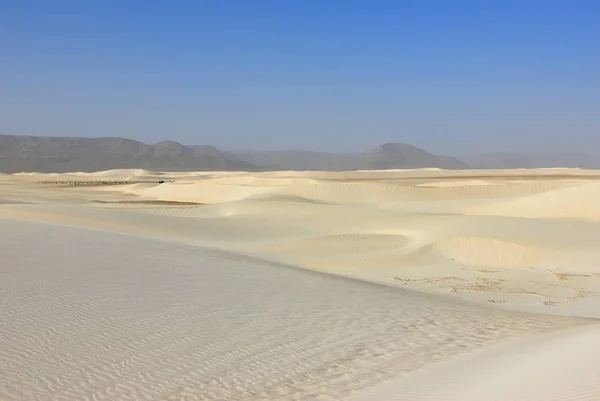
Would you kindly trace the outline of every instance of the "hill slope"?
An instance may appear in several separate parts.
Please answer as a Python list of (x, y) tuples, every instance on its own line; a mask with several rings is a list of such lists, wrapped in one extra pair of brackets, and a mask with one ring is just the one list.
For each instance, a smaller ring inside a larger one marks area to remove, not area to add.
[(463, 169), (468, 167), (465, 163), (453, 157), (432, 154), (411, 145), (396, 143), (388, 143), (366, 152), (356, 153), (330, 153), (307, 151), (270, 151), (248, 152), (231, 152), (240, 159), (255, 165), (267, 166), (272, 169), (295, 170), (346, 170), (379, 169), (414, 168), (426, 168)]
[(234, 158), (214, 148), (209, 152), (201, 153), (173, 141), (165, 141), (152, 145), (124, 138), (107, 137), (103, 138), (53, 137), (0, 135), (0, 172), (53, 172), (57, 173), (78, 171), (87, 172), (112, 169), (135, 168), (169, 171), (212, 170), (234, 170), (255, 169), (251, 164)]

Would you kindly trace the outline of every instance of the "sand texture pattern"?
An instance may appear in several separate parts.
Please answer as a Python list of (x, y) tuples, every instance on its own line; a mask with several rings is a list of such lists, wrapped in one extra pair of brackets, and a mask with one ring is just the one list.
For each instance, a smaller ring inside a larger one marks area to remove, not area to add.
[[(507, 400), (600, 399), (600, 390), (592, 378), (600, 375), (597, 319), (600, 314), (600, 220), (598, 172), (582, 170), (449, 171), (426, 169), (410, 170), (341, 172), (239, 172), (165, 173), (140, 170), (117, 170), (94, 173), (0, 175), (0, 400)], [(96, 182), (105, 180), (119, 183), (114, 185), (64, 185), (64, 181)]]

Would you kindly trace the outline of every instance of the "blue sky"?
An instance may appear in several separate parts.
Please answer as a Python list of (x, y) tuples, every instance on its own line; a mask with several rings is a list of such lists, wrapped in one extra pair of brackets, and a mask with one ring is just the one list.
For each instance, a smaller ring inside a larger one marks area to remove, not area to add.
[(10, 134), (81, 136), (123, 136), (149, 142), (171, 139), (188, 144), (210, 144), (223, 149), (314, 149), (348, 151), (367, 149), (386, 142), (406, 142), (432, 151), (452, 154), (488, 151), (600, 151), (600, 1), (560, 0), (419, 1), (203, 0), (191, 1), (75, 0), (1, 0), (0, 5), (0, 132)]

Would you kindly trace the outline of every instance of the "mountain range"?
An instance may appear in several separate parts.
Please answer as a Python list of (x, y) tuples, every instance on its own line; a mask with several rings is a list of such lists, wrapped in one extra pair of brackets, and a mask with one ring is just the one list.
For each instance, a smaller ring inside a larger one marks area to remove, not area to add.
[(354, 153), (332, 153), (296, 150), (241, 152), (224, 152), (211, 146), (185, 145), (168, 140), (153, 144), (117, 137), (88, 138), (0, 135), (0, 172), (44, 172), (51, 173), (74, 172), (89, 172), (113, 169), (136, 168), (165, 171), (245, 170), (250, 171), (279, 170), (366, 170), (406, 168), (479, 169), (565, 167), (600, 168), (600, 156), (589, 154), (522, 154), (500, 153), (472, 156), (461, 160), (451, 156), (433, 154), (411, 145), (400, 143), (387, 143), (370, 150)]
[(468, 167), (465, 163), (452, 156), (436, 155), (411, 145), (399, 143), (387, 143), (365, 152), (355, 153), (327, 153), (321, 152), (292, 150), (288, 151), (233, 152), (232, 154), (240, 159), (256, 165), (264, 166), (271, 169), (300, 170), (372, 170), (403, 168), (423, 168), (464, 169)]
[(115, 169), (135, 168), (170, 171), (215, 170), (242, 170), (255, 168), (251, 164), (237, 159), (209, 146), (192, 149), (174, 141), (163, 141), (152, 145), (129, 139), (109, 137), (99, 138), (50, 137), (0, 135), (0, 172), (47, 172), (51, 173), (72, 172), (88, 172)]

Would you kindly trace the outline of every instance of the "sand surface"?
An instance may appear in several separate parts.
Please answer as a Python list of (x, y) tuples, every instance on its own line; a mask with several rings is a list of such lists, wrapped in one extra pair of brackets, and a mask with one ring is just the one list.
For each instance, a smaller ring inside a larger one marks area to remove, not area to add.
[(506, 342), (490, 346), (435, 364), (430, 365), (417, 373), (400, 377), (394, 381), (367, 390), (350, 398), (350, 401), (431, 401), (435, 400), (454, 401), (477, 401), (481, 400), (506, 401), (520, 400), (527, 401), (564, 401), (568, 400), (587, 401), (599, 400), (600, 386), (598, 379), (600, 375), (600, 364), (597, 359), (600, 354), (600, 329), (597, 325), (593, 327), (549, 333)]
[[(339, 172), (226, 172), (163, 173), (140, 170), (116, 170), (96, 173), (0, 175), (0, 321), (0, 400), (88, 399), (199, 400), (384, 400), (551, 399), (539, 391), (531, 395), (509, 374), (501, 384), (484, 382), (510, 363), (529, 367), (527, 372), (560, 375), (560, 361), (538, 357), (550, 349), (598, 374), (588, 355), (600, 356), (597, 346), (585, 346), (589, 353), (580, 353), (582, 344), (593, 344), (598, 335), (595, 323), (600, 314), (600, 172), (574, 169), (458, 171), (418, 170)], [(600, 388), (592, 387), (569, 399), (600, 399)], [(488, 345), (506, 346), (513, 339), (522, 353), (495, 352)], [(444, 394), (424, 384), (433, 382), (453, 383)], [(472, 370), (455, 368), (468, 356)], [(571, 391), (577, 380), (566, 381), (566, 391)]]

